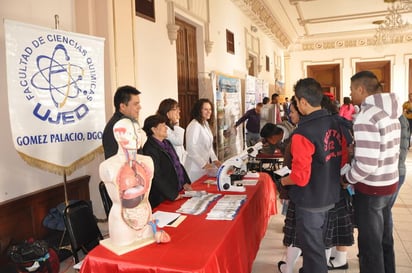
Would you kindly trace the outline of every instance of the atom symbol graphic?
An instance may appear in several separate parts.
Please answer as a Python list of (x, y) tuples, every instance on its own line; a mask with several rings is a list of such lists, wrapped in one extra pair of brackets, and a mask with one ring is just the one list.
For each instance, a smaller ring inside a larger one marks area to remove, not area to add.
[(31, 83), (37, 89), (49, 92), (55, 106), (59, 108), (64, 106), (68, 98), (77, 98), (79, 94), (83, 92), (78, 84), (83, 79), (84, 73), (84, 69), (80, 66), (69, 63), (71, 57), (69, 56), (66, 48), (61, 43), (55, 46), (52, 56), (40, 55), (36, 59), (38, 71), (32, 76)]

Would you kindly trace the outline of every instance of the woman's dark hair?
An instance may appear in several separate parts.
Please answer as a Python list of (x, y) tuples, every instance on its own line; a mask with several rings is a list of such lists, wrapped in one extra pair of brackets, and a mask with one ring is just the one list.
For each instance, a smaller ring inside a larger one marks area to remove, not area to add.
[(279, 127), (272, 123), (266, 123), (262, 128), (260, 132), (260, 136), (263, 138), (267, 138), (275, 135), (279, 135), (283, 133), (283, 130)]
[(351, 103), (351, 101), (350, 97), (344, 97), (343, 102), (343, 103), (347, 105)]
[(340, 107), (345, 107), (346, 105), (347, 109), (349, 109), (351, 101), (350, 97), (344, 97), (343, 102), (344, 104)]
[(302, 116), (302, 114), (299, 109), (297, 105), (297, 101), (295, 96), (293, 96), (290, 102), (291, 104), (291, 106), (292, 104), (297, 112), (298, 112), (299, 116)]
[(207, 121), (211, 127), (212, 123), (213, 125), (213, 118), (214, 108), (212, 103), (209, 99), (203, 98), (201, 98), (195, 103), (191, 111), (191, 119), (195, 119), (196, 120), (201, 124), (203, 125), (202, 116), (201, 112), (202, 108), (205, 103), (209, 103), (211, 107), (212, 112), (211, 114), (211, 118), (208, 120)]
[(167, 116), (167, 113), (178, 106), (178, 102), (175, 100), (171, 98), (166, 98), (168, 99), (165, 99), (160, 103), (156, 114), (163, 116), (167, 119), (167, 123), (166, 121), (167, 126), (173, 129), (174, 123), (173, 125)]
[(147, 136), (152, 136), (153, 134), (153, 130), (152, 132), (151, 128), (156, 127), (160, 124), (162, 123), (166, 123), (168, 119), (165, 117), (161, 115), (151, 115), (145, 119), (144, 124), (142, 129), (144, 130)]
[(329, 96), (325, 95), (324, 94), (321, 103), (321, 107), (326, 110), (331, 114), (334, 115), (334, 114), (338, 114), (339, 112), (336, 104), (331, 100)]

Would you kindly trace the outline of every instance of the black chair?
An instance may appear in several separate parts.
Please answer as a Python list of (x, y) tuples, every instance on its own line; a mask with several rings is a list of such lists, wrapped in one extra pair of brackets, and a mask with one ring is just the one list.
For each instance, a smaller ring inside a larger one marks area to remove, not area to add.
[(102, 180), (99, 184), (99, 190), (103, 205), (107, 218), (109, 215), (110, 210), (112, 206), (112, 201), (108, 193), (104, 182)]
[(70, 242), (71, 246), (71, 250), (76, 264), (79, 263), (79, 257), (78, 253), (81, 249), (85, 255), (92, 249), (99, 244), (99, 241), (103, 239), (103, 237), (100, 231), (98, 226), (90, 204), (84, 200), (80, 200), (67, 206), (64, 211), (64, 215), (63, 215), (67, 233), (69, 234)]

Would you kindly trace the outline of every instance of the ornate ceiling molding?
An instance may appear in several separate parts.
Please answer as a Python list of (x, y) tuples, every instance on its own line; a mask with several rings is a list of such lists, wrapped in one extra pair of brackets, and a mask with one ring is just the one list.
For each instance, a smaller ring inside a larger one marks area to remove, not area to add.
[[(338, 33), (332, 36), (320, 35), (313, 36), (308, 34), (307, 24), (315, 24), (328, 22), (352, 20), (353, 19), (366, 18), (385, 15), (386, 11), (382, 11), (369, 13), (362, 13), (343, 16), (337, 16), (307, 19), (303, 18), (299, 5), (304, 2), (315, 1), (313, 0), (289, 0), (290, 4), (295, 5), (298, 15), (298, 21), (304, 29), (306, 34), (294, 41), (289, 36), (284, 30), (284, 28), (276, 19), (271, 10), (265, 2), (266, 0), (232, 0), (252, 21), (258, 27), (270, 38), (276, 43), (291, 51), (299, 51), (322, 50), (371, 46), (381, 46), (373, 35), (375, 31), (366, 31)], [(385, 42), (385, 44), (412, 43), (412, 27), (397, 36), (397, 39)]]
[[(301, 42), (301, 50), (305, 51), (316, 50), (320, 50), (346, 48), (358, 47), (373, 46), (380, 46), (374, 37), (367, 37), (363, 38), (343, 39), (328, 40), (308, 42)], [(392, 43), (405, 43), (412, 42), (412, 33), (408, 33), (403, 36), (403, 39)]]
[(286, 49), (291, 45), (291, 40), (282, 29), (274, 16), (270, 11), (269, 7), (265, 4), (263, 0), (232, 0), (253, 22), (269, 37), (276, 42), (282, 44)]

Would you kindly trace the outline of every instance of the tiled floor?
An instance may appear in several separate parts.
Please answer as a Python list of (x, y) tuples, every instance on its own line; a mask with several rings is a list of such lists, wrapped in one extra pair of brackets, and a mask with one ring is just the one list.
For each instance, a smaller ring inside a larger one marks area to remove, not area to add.
[[(396, 262), (396, 269), (397, 273), (408, 273), (412, 272), (412, 147), (409, 152), (406, 164), (408, 170), (405, 182), (401, 189), (397, 200), (392, 210), (394, 222), (394, 234)], [(265, 237), (261, 242), (260, 249), (253, 265), (252, 273), (278, 273), (277, 262), (285, 258), (286, 250), (282, 243), (283, 236), (282, 231), (284, 217), (280, 214), (272, 217), (269, 223)], [(359, 268), (357, 255), (358, 251), (356, 244), (348, 248), (348, 257), (349, 269), (345, 270), (335, 270), (329, 272), (342, 273), (352, 273), (359, 272)], [(295, 267), (294, 272), (298, 272), (298, 270), (301, 266), (301, 258)], [(356, 229), (355, 231), (355, 243), (356, 241)]]
[[(407, 167), (408, 171), (405, 182), (401, 189), (398, 199), (392, 211), (394, 220), (394, 232), (397, 273), (408, 273), (412, 272), (412, 147), (407, 158)], [(279, 214), (272, 217), (269, 223), (266, 234), (261, 243), (260, 249), (258, 253), (253, 266), (252, 273), (277, 273), (277, 261), (285, 259), (285, 248), (282, 244), (283, 236), (282, 231), (284, 216)], [(358, 252), (356, 244), (348, 249), (348, 255), (349, 269), (345, 270), (335, 270), (336, 273), (350, 273), (359, 272), (358, 260), (356, 256)], [(61, 264), (60, 273), (72, 273), (76, 272), (72, 268), (73, 264), (70, 258)], [(297, 272), (301, 265), (301, 258), (297, 264), (294, 272)], [(107, 232), (106, 225), (102, 224), (101, 227), (103, 233)], [(278, 204), (278, 208), (282, 207)], [(355, 234), (355, 242), (356, 240), (356, 232)]]

